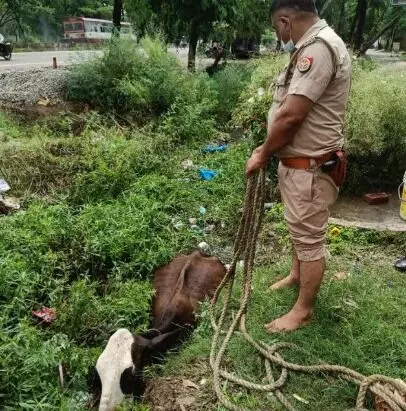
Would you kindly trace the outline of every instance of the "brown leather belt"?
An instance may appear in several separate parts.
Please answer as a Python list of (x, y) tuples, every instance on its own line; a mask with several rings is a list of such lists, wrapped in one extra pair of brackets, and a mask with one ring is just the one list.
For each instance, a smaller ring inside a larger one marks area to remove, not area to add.
[(306, 170), (311, 168), (312, 164), (312, 160), (314, 160), (318, 167), (332, 159), (334, 157), (334, 153), (329, 153), (325, 155), (317, 158), (297, 157), (284, 158), (280, 158), (281, 163), (287, 168), (300, 169), (304, 169)]

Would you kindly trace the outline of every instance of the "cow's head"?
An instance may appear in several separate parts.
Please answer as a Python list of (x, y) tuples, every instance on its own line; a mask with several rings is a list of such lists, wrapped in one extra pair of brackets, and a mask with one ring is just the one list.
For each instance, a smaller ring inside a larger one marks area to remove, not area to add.
[(161, 348), (166, 342), (171, 334), (161, 334), (152, 339), (148, 339), (140, 336), (133, 336), (129, 330), (121, 329), (111, 336), (105, 349), (98, 359), (95, 367), (89, 368), (88, 383), (89, 394), (92, 398), (93, 407), (97, 408), (101, 411), (113, 411), (115, 407), (121, 403), (127, 396), (132, 396), (139, 400), (145, 389), (145, 383), (143, 379), (143, 367), (150, 362), (153, 353), (159, 352)]

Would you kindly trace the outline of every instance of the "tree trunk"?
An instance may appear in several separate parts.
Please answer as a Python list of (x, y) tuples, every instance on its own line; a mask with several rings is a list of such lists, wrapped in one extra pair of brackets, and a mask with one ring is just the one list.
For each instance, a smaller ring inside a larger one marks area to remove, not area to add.
[(366, 20), (368, 4), (368, 0), (358, 0), (359, 7), (358, 22), (357, 29), (355, 34), (355, 38), (354, 45), (355, 50), (360, 50), (363, 43), (363, 38)]
[(333, 0), (326, 0), (326, 1), (320, 13), (320, 15), (322, 18), (327, 11), (331, 4), (332, 4)]
[(357, 55), (360, 56), (364, 55), (369, 48), (384, 34), (389, 30), (398, 24), (401, 16), (399, 13), (395, 18), (383, 27), (377, 34), (373, 36), (363, 44)]
[(195, 20), (191, 22), (190, 31), (189, 42), (188, 63), (188, 70), (194, 72), (196, 67), (196, 55), (198, 39), (198, 24)]
[(344, 40), (345, 32), (344, 34), (345, 10), (345, 0), (341, 0), (340, 10), (340, 14), (338, 28), (338, 33)]
[(358, 20), (359, 19), (360, 9), (360, 0), (358, 0), (357, 5), (357, 6), (353, 20), (351, 24), (349, 35), (349, 42), (354, 43), (354, 38)]
[(119, 38), (121, 27), (121, 21), (123, 6), (123, 0), (114, 0), (113, 16), (114, 34), (115, 35)]

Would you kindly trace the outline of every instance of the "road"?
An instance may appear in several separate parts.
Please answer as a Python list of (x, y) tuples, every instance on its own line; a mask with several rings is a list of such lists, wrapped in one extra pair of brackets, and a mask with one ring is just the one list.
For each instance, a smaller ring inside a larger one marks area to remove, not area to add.
[[(82, 62), (98, 56), (102, 55), (102, 51), (88, 50), (90, 51), (57, 51), (35, 52), (19, 52), (13, 53), (11, 62), (0, 59), (0, 72), (17, 71), (46, 67), (52, 67), (53, 63), (53, 57), (57, 57), (57, 64), (60, 66), (68, 66), (76, 62)], [(180, 49), (178, 53), (174, 47), (171, 47), (167, 50), (174, 55), (176, 55), (183, 66), (187, 67), (187, 55), (188, 53), (186, 49)], [(197, 59), (197, 67), (199, 68), (211, 64), (214, 60), (205, 58), (203, 59)]]
[(63, 66), (69, 65), (75, 62), (87, 60), (101, 54), (101, 51), (48, 51), (44, 52), (23, 52), (13, 53), (12, 60), (10, 61), (0, 60), (0, 72), (22, 70), (45, 67), (52, 67), (53, 61), (53, 57), (57, 57), (57, 64)]

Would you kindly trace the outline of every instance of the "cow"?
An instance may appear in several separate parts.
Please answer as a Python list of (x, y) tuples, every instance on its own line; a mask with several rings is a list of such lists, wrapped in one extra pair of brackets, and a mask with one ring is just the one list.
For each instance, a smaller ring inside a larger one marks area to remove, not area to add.
[(130, 331), (123, 329), (117, 331), (109, 340), (105, 349), (98, 359), (95, 367), (89, 368), (88, 383), (89, 392), (93, 398), (93, 408), (97, 408), (101, 411), (111, 411), (127, 397), (132, 396), (135, 400), (140, 399), (145, 389), (145, 382), (143, 376), (144, 367), (162, 359), (163, 354), (170, 349), (177, 347), (196, 326), (196, 311), (200, 302), (213, 297), (215, 291), (226, 274), (226, 268), (218, 258), (208, 256), (201, 251), (197, 251), (189, 255), (179, 255), (167, 265), (156, 270), (154, 274), (153, 283), (155, 291), (151, 309), (152, 315), (151, 330), (141, 335), (133, 335)]

